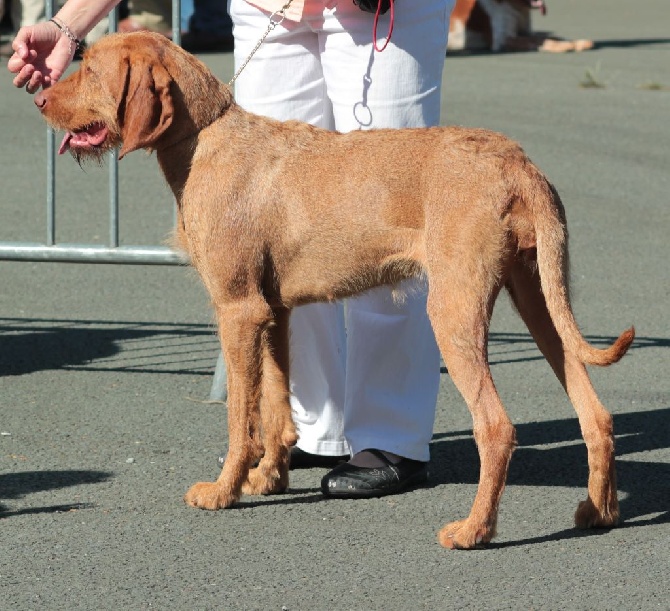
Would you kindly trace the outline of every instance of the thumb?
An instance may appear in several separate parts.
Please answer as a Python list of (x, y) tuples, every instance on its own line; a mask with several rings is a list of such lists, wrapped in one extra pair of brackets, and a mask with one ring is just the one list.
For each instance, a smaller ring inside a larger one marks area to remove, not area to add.
[(12, 47), (16, 55), (25, 61), (29, 59), (30, 53), (30, 45), (32, 38), (32, 28), (28, 27), (21, 27), (12, 42)]
[(29, 58), (30, 52), (28, 46), (24, 40), (20, 40), (17, 36), (12, 45), (16, 55), (25, 61)]

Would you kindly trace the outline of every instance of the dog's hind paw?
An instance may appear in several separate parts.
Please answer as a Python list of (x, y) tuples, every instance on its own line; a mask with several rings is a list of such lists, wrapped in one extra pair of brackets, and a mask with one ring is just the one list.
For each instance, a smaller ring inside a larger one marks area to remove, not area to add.
[(220, 484), (209, 482), (201, 482), (193, 485), (188, 491), (184, 497), (184, 501), (189, 505), (193, 507), (210, 510), (215, 510), (225, 508), (231, 506), (238, 500), (238, 496), (229, 493), (225, 493)]
[(288, 475), (283, 478), (277, 469), (273, 469), (269, 472), (259, 467), (249, 470), (248, 477), (242, 488), (243, 493), (249, 495), (264, 495), (277, 494), (285, 492), (288, 486)]
[(461, 549), (465, 550), (474, 549), (482, 549), (495, 535), (495, 528), (488, 527), (480, 525), (474, 527), (470, 525), (470, 521), (468, 519), (447, 524), (439, 533), (438, 540), (442, 546), (451, 549)]
[(602, 510), (598, 509), (589, 497), (587, 500), (580, 502), (576, 511), (574, 518), (576, 527), (581, 529), (592, 528), (610, 528), (616, 526), (619, 521), (619, 510), (616, 498), (606, 507)]

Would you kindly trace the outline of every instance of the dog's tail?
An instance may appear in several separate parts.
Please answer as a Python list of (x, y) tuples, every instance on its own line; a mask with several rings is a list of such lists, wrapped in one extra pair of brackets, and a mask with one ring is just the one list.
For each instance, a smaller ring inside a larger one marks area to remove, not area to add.
[(615, 363), (624, 356), (635, 337), (634, 326), (626, 330), (608, 347), (603, 349), (596, 348), (587, 342), (580, 331), (571, 308), (568, 290), (568, 265), (567, 228), (564, 215), (564, 210), (557, 192), (545, 177), (529, 162), (529, 177), (531, 184), (527, 184), (524, 195), (531, 200), (537, 244), (537, 261), (539, 270), (541, 287), (550, 316), (566, 350), (574, 354), (585, 364), (605, 366)]

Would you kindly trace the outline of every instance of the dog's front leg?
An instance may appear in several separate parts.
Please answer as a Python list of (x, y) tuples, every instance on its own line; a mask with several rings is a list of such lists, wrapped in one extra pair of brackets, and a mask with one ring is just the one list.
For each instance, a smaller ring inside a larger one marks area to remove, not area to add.
[(274, 309), (274, 324), (268, 327), (263, 341), (263, 372), (261, 406), (262, 435), (264, 450), (264, 455), (257, 468), (251, 470), (243, 488), (244, 494), (270, 494), (284, 492), (288, 487), (289, 455), (290, 447), (296, 443), (297, 437), (289, 400), (289, 309)]
[(216, 482), (200, 482), (192, 486), (185, 496), (185, 502), (191, 506), (212, 510), (229, 507), (239, 499), (251, 465), (257, 456), (257, 449), (253, 445), (257, 443), (262, 370), (263, 337), (272, 319), (272, 311), (261, 296), (217, 307), (219, 331), (228, 374), (228, 404), (229, 450), (220, 475)]

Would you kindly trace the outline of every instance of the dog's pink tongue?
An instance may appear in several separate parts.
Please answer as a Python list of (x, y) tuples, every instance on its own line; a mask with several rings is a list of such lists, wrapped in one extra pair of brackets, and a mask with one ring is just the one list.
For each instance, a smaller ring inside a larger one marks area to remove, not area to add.
[(103, 124), (93, 124), (84, 131), (67, 132), (64, 137), (58, 152), (62, 154), (71, 148), (83, 148), (87, 149), (99, 146), (103, 144), (108, 134), (108, 130)]
[(69, 132), (67, 133), (66, 133), (61, 143), (58, 152), (59, 156), (60, 155), (64, 154), (70, 147), (70, 140), (72, 139), (73, 135), (73, 134)]

